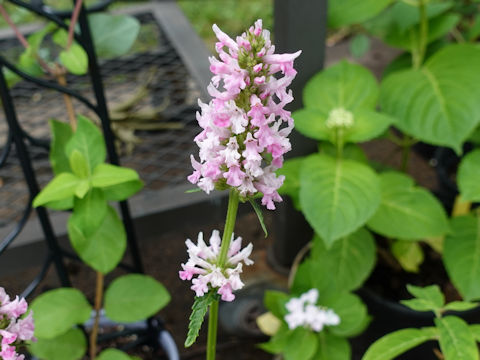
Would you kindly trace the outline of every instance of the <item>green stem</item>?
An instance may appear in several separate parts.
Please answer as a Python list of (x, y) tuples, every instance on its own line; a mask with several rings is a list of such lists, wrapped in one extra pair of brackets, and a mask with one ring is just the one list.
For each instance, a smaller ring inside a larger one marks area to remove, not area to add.
[(215, 360), (216, 352), (217, 327), (218, 315), (219, 301), (215, 300), (210, 306), (209, 315), (208, 331), (207, 346), (207, 360)]
[[(237, 212), (239, 203), (239, 195), (237, 191), (231, 188), (229, 195), (229, 199), (226, 219), (218, 261), (218, 266), (222, 269), (225, 265), (232, 236), (235, 225)], [(218, 313), (219, 301), (215, 300), (210, 306), (208, 327), (207, 350), (207, 360), (215, 360), (218, 319)]]
[(413, 65), (414, 69), (419, 69), (423, 62), (425, 55), (428, 42), (428, 20), (425, 3), (425, 0), (419, 0), (419, 6), (420, 24), (418, 42), (418, 48), (412, 52), (413, 58)]
[(343, 149), (344, 145), (343, 136), (343, 128), (337, 128), (335, 132), (336, 140), (337, 154), (337, 158), (338, 160), (342, 159), (343, 155)]
[(402, 154), (401, 171), (405, 173), (408, 171), (408, 163), (410, 155), (410, 147), (411, 147), (410, 143), (407, 142), (403, 144), (402, 149)]

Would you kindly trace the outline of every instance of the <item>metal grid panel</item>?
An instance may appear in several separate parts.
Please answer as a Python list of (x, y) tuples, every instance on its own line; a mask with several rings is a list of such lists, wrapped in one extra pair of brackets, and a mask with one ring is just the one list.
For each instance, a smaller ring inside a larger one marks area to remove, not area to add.
[[(113, 108), (124, 101), (135, 92), (149, 74), (154, 76), (148, 97), (138, 104), (140, 108), (154, 107), (164, 105), (159, 121), (176, 123), (182, 128), (172, 130), (136, 131), (135, 135), (141, 140), (130, 154), (121, 154), (121, 164), (136, 169), (145, 183), (145, 188), (140, 196), (148, 196), (149, 192), (183, 183), (191, 170), (189, 154), (195, 152), (195, 146), (192, 140), (199, 131), (195, 121), (196, 102), (199, 92), (177, 53), (151, 14), (144, 13), (137, 16), (149, 36), (155, 39), (157, 46), (143, 51), (112, 60), (104, 61), (101, 66), (109, 107)], [(17, 108), (19, 120), (26, 131), (35, 138), (48, 139), (49, 131), (47, 120), (51, 118), (67, 120), (62, 96), (56, 92), (40, 88), (31, 83), (21, 82), (11, 90)], [(19, 219), (28, 200), (28, 196), (22, 172), (13, 150), (5, 166), (0, 169), (0, 228)], [(52, 175), (48, 161), (48, 151), (31, 146), (32, 157), (39, 183), (43, 186), (50, 180)], [(89, 99), (93, 97), (87, 77), (68, 76), (69, 85)], [(0, 144), (4, 145), (7, 135), (6, 121), (1, 113), (0, 118)], [(74, 100), (76, 112), (95, 118), (85, 106)], [(11, 48), (15, 43), (10, 39), (0, 41), (0, 48), (5, 49)], [(11, 54), (16, 52), (13, 48)]]

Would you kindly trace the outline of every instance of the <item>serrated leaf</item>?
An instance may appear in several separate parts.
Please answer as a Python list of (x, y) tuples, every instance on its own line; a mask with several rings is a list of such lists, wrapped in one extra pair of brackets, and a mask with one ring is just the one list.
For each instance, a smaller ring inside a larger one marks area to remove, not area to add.
[(389, 76), (382, 82), (381, 89), (380, 103), (383, 111), (391, 115), (397, 120), (395, 125), (408, 134), (418, 139), (432, 144), (448, 146), (461, 153), (461, 145), (480, 121), (480, 105), (475, 94), (480, 93), (480, 49), (471, 45), (460, 44), (447, 46), (430, 57), (422, 68), (397, 72)]
[(285, 360), (308, 360), (312, 359), (316, 351), (318, 346), (318, 342), (317, 338), (314, 333), (310, 330), (306, 329), (302, 327), (298, 327), (290, 332), (289, 336), (287, 337), (285, 346), (283, 350), (283, 356)]
[(143, 320), (153, 315), (167, 305), (171, 298), (166, 288), (152, 277), (140, 274), (129, 274), (115, 279), (108, 288), (105, 293), (105, 308), (106, 316), (111, 319), (118, 322), (133, 322)]
[(94, 233), (88, 236), (83, 233), (81, 226), (73, 215), (70, 217), (68, 223), (68, 233), (72, 246), (83, 261), (94, 269), (105, 274), (109, 272), (115, 268), (122, 258), (126, 247), (126, 236), (123, 224), (115, 211), (112, 207), (108, 206), (107, 211), (102, 223)]
[(346, 292), (339, 294), (330, 294), (325, 298), (320, 297), (319, 303), (323, 306), (330, 308), (340, 317), (340, 324), (327, 327), (329, 332), (335, 335), (343, 337), (349, 337), (357, 335), (363, 331), (367, 327), (369, 320), (367, 309), (359, 297), (351, 293)]
[(122, 351), (116, 349), (110, 348), (102, 351), (96, 359), (97, 360), (132, 360), (132, 359), (129, 355)]
[(122, 15), (112, 15), (103, 13), (91, 14), (88, 19), (91, 30), (96, 51), (98, 56), (107, 58), (116, 57), (123, 55), (130, 49), (137, 37), (140, 29), (140, 24), (138, 20), (132, 16)]
[(454, 316), (448, 316), (443, 318), (435, 318), (435, 323), (439, 332), (439, 338), (440, 348), (446, 360), (479, 360), (479, 355), (477, 346), (467, 323), (463, 320)]
[(91, 180), (93, 187), (103, 188), (128, 182), (132, 181), (139, 180), (138, 174), (135, 170), (110, 164), (100, 164), (94, 168)]
[(262, 210), (258, 204), (253, 199), (249, 199), (249, 201), (251, 204), (256, 214), (261, 226), (264, 232), (266, 238), (268, 236), (268, 232), (266, 227), (264, 221)]
[(313, 359), (318, 360), (351, 360), (351, 349), (348, 340), (342, 337), (336, 336), (325, 331), (323, 331), (318, 334), (318, 348), (316, 353)]
[(328, 17), (328, 28), (337, 28), (349, 25), (361, 23), (375, 16), (388, 6), (393, 0), (365, 0), (361, 1), (351, 0), (337, 0), (329, 2)]
[(192, 312), (189, 318), (189, 324), (187, 337), (185, 341), (185, 347), (189, 347), (194, 344), (198, 335), (208, 309), (212, 303), (218, 299), (218, 294), (212, 291), (201, 297), (196, 297), (193, 305), (192, 306)]
[(427, 341), (435, 339), (436, 332), (436, 328), (423, 328), (421, 329), (403, 329), (388, 334), (384, 336), (371, 345), (361, 360), (391, 360), (411, 349)]
[(416, 311), (432, 311), (437, 313), (443, 308), (445, 300), (444, 296), (437, 285), (428, 286), (423, 288), (411, 285), (407, 285), (407, 288), (410, 294), (411, 294), (416, 298), (409, 300), (405, 300), (401, 301), (402, 304)]
[(92, 308), (81, 291), (71, 288), (61, 288), (46, 292), (36, 298), (32, 303), (31, 308), (34, 312), (35, 326), (35, 336), (39, 338), (52, 339), (63, 334), (75, 325), (83, 323), (89, 319), (91, 314)]
[(458, 185), (462, 198), (469, 201), (480, 201), (480, 181), (479, 183), (480, 175), (480, 148), (467, 154), (462, 160), (459, 166), (457, 176)]
[(314, 245), (311, 251), (312, 261), (319, 265), (316, 268), (317, 271), (315, 276), (327, 276), (331, 281), (336, 291), (349, 291), (354, 290), (361, 286), (373, 269), (375, 262), (376, 248), (374, 240), (371, 234), (366, 229), (362, 228), (357, 231), (334, 242), (330, 249), (327, 249), (322, 240), (317, 237), (314, 240)]
[(422, 188), (414, 186), (413, 179), (403, 174), (395, 172), (387, 172), (380, 175), (380, 182), (382, 194), (381, 198), (381, 202), (376, 212), (368, 221), (368, 226), (376, 232), (388, 237), (397, 238), (404, 240), (418, 240), (427, 237), (442, 236), (449, 230), (447, 218), (445, 211), (439, 201), (429, 192)]
[(69, 173), (61, 173), (51, 180), (43, 190), (34, 198), (33, 205), (35, 207), (41, 206), (49, 202), (67, 199), (73, 197), (79, 184), (82, 181), (73, 174)]
[(318, 73), (308, 81), (303, 92), (305, 108), (319, 110), (323, 116), (327, 117), (331, 110), (338, 108), (343, 108), (352, 112), (361, 108), (373, 110), (375, 108), (379, 94), (379, 88), (376, 80), (369, 70), (359, 65), (350, 63), (346, 61), (342, 61)]
[(405, 271), (416, 273), (420, 272), (419, 271), (419, 266), (423, 263), (424, 259), (424, 255), (421, 246), (417, 242), (397, 240), (392, 243), (391, 246), (392, 255), (395, 257)]
[(455, 301), (448, 303), (443, 309), (446, 311), (467, 311), (478, 307), (480, 305), (477, 303), (470, 302), (464, 301)]
[(65, 66), (70, 73), (77, 75), (83, 75), (87, 73), (88, 69), (88, 57), (84, 49), (79, 45), (73, 42), (68, 50), (62, 50), (59, 55), (60, 62)]
[(29, 351), (39, 359), (44, 360), (77, 360), (82, 359), (86, 352), (87, 348), (87, 341), (83, 332), (77, 328), (72, 328), (65, 333), (57, 337), (50, 339), (39, 338), (36, 342), (32, 342), (28, 347)]
[(50, 119), (49, 121), (52, 137), (49, 157), (52, 168), (55, 175), (58, 175), (63, 172), (71, 172), (68, 156), (66, 154), (66, 145), (73, 135), (72, 129), (70, 125), (59, 121), (54, 119)]
[(85, 157), (90, 168), (91, 174), (97, 166), (105, 161), (106, 157), (106, 150), (103, 136), (99, 129), (86, 117), (79, 115), (77, 118), (78, 122), (76, 131), (66, 146), (66, 153), (69, 157), (73, 150), (77, 150)]
[(75, 198), (74, 205), (74, 211), (72, 215), (75, 219), (73, 221), (87, 238), (88, 237), (95, 233), (103, 222), (107, 213), (107, 202), (103, 193), (100, 189), (92, 189), (82, 198)]
[(443, 255), (444, 263), (450, 278), (455, 286), (466, 300), (471, 300), (480, 299), (480, 282), (477, 280), (480, 279), (480, 219), (470, 215), (466, 216), (454, 217), (451, 221), (451, 233), (446, 236)]
[(353, 161), (336, 159), (323, 155), (313, 155), (305, 159), (302, 166), (300, 178), (300, 203), (306, 218), (317, 234), (324, 240), (327, 247), (331, 246), (334, 241), (353, 232), (363, 225), (376, 210), (380, 202), (380, 195), (379, 182), (376, 174), (366, 165)]

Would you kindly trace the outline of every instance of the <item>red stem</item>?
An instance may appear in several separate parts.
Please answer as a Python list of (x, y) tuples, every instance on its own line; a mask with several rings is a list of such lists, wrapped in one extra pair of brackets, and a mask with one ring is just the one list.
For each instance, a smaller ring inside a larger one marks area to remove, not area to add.
[(8, 14), (6, 10), (0, 2), (0, 12), (2, 16), (14, 32), (15, 32), (16, 36), (20, 42), (25, 48), (29, 48), (29, 44), (25, 37), (21, 33)]
[(68, 38), (66, 50), (68, 51), (73, 41), (74, 31), (82, 5), (83, 0), (77, 0), (75, 4), (74, 11), (73, 11), (71, 20), (69, 25)]

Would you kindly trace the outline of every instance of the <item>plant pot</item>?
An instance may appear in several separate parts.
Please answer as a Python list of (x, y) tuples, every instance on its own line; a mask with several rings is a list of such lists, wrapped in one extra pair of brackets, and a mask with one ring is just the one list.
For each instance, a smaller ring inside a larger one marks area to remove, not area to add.
[[(430, 312), (418, 312), (393, 301), (383, 298), (366, 288), (362, 288), (356, 292), (367, 305), (370, 316), (372, 316), (372, 320), (369, 326), (362, 334), (351, 340), (354, 359), (360, 359), (366, 351), (370, 345), (381, 337), (391, 332), (406, 328), (416, 328), (434, 326), (434, 315)], [(439, 347), (438, 343), (434, 341), (429, 341), (403, 354), (395, 359), (402, 360), (438, 360), (432, 350)], [(462, 312), (448, 312), (448, 314), (454, 314), (469, 323), (476, 323), (480, 322), (480, 307), (471, 310)]]

